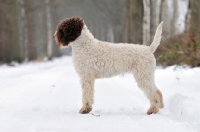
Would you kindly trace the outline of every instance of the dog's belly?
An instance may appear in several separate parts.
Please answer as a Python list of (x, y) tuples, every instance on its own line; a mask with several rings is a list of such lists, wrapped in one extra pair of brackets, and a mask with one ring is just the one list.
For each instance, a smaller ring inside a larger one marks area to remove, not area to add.
[(119, 75), (124, 75), (125, 73), (129, 73), (127, 72), (117, 72), (111, 71), (109, 72), (100, 72), (95, 74), (94, 77), (97, 78), (108, 78), (113, 77)]
[(112, 62), (107, 63), (103, 61), (100, 63), (98, 63), (91, 66), (93, 67), (90, 67), (90, 74), (96, 78), (107, 78), (115, 76), (122, 74), (126, 74), (125, 73), (131, 72), (131, 67), (130, 67), (127, 65), (122, 64), (124, 63), (118, 64), (117, 65), (115, 61), (114, 63)]

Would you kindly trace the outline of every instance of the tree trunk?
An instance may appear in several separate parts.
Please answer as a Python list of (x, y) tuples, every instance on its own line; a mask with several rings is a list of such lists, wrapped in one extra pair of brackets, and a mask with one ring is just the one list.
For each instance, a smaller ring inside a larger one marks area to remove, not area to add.
[(181, 0), (177, 1), (178, 0), (174, 1), (174, 16), (173, 20), (174, 30), (175, 28), (174, 33), (174, 35), (180, 34), (184, 32), (185, 31), (186, 17), (188, 10), (189, 0)]
[(52, 39), (52, 35), (53, 37), (52, 32), (52, 27), (51, 18), (51, 14), (50, 9), (49, 0), (45, 0), (46, 4), (46, 12), (47, 26), (47, 55), (48, 59), (51, 59), (52, 57), (52, 50), (53, 52), (52, 47), (52, 42), (53, 44)]
[(143, 1), (139, 0), (132, 0), (132, 18), (131, 22), (132, 30), (131, 34), (132, 36), (132, 42), (138, 44), (138, 43), (141, 44), (143, 39), (142, 35), (143, 30), (142, 25), (143, 27)]
[(114, 42), (114, 36), (113, 29), (111, 25), (108, 25), (107, 37), (107, 41), (110, 42)]
[(151, 17), (150, 21), (151, 25), (151, 35), (150, 33), (151, 41), (152, 41), (157, 27), (160, 22), (161, 7), (161, 4), (162, 0), (153, 0), (149, 1), (152, 3), (150, 3), (151, 7)]
[(173, 15), (172, 17), (173, 13), (172, 1), (173, 2), (172, 0), (163, 0), (161, 7), (162, 12), (161, 15), (161, 19), (164, 23), (163, 24), (163, 37), (164, 35), (166, 39), (167, 38), (170, 37), (171, 27), (171, 23), (173, 22), (171, 22)]
[(12, 15), (13, 17), (11, 18), (12, 24), (12, 37), (13, 35), (12, 39), (13, 37), (12, 42), (12, 47), (14, 47), (12, 50), (13, 54), (12, 55), (12, 59), (16, 61), (21, 62), (22, 57), (21, 59), (20, 54), (20, 48), (19, 37), (19, 33), (18, 18), (18, 9), (17, 11), (18, 7), (17, 9), (18, 5), (18, 1), (17, 0), (13, 0), (12, 7), (13, 8)]
[(146, 45), (150, 45), (150, 0), (143, 0), (144, 13), (143, 16), (143, 44)]
[(190, 25), (189, 30), (190, 28), (190, 32), (195, 33), (195, 32), (199, 32), (200, 23), (199, 25), (200, 21), (200, 1), (198, 0), (190, 0), (191, 14)]
[(132, 29), (132, 7), (131, 9), (132, 5), (132, 0), (126, 0), (126, 8), (125, 6), (126, 12), (126, 21), (125, 36), (125, 40), (127, 43), (131, 43), (132, 41), (131, 42), (132, 35), (132, 31), (131, 33)]
[(190, 2), (192, 1), (189, 1), (188, 11), (186, 17), (186, 22), (185, 27), (186, 33), (189, 33), (190, 31), (190, 29), (191, 25), (190, 27), (191, 20), (191, 15), (192, 17), (191, 13), (192, 15), (191, 4)]
[(20, 23), (19, 27), (20, 27), (19, 33), (21, 46), (20, 45), (21, 53), (21, 57), (25, 60), (23, 61), (28, 61), (28, 33), (26, 17), (25, 2), (24, 0), (18, 0), (19, 4), (19, 9), (20, 7), (19, 14), (19, 25)]

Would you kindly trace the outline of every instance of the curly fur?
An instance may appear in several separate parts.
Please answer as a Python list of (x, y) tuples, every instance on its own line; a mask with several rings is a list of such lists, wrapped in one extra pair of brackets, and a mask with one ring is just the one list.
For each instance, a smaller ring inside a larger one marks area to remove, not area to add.
[(70, 18), (66, 19), (60, 22), (58, 26), (57, 27), (56, 32), (57, 30), (56, 35), (57, 35), (56, 40), (57, 44), (59, 44), (59, 46), (68, 46), (69, 43), (74, 41), (80, 36), (84, 23), (82, 19), (80, 18)]
[[(90, 32), (87, 27), (84, 23), (81, 18), (71, 18), (65, 20), (59, 24), (55, 33), (55, 39), (57, 43), (61, 46), (65, 46), (72, 45), (72, 57), (74, 66), (81, 80), (82, 94), (82, 101), (83, 105), (80, 111), (81, 114), (89, 113), (92, 109), (92, 105), (94, 102), (94, 85), (95, 79), (102, 78), (107, 78), (115, 76), (120, 74), (131, 73), (133, 74), (137, 82), (138, 86), (144, 93), (150, 101), (150, 107), (146, 114), (158, 113), (159, 108), (163, 108), (162, 94), (157, 88), (154, 81), (154, 71), (156, 66), (156, 62), (155, 58), (153, 54), (160, 43), (162, 30), (162, 22), (158, 27), (153, 41), (150, 46), (130, 44), (121, 43), (119, 44), (115, 44), (107, 42), (100, 41), (94, 38), (94, 37)], [(70, 36), (74, 36), (73, 39), (66, 38)], [(74, 20), (78, 20), (78, 22), (74, 22)], [(81, 33), (79, 32), (82, 28)], [(78, 27), (77, 29), (73, 27)], [(82, 25), (82, 21), (83, 23), (83, 28)]]

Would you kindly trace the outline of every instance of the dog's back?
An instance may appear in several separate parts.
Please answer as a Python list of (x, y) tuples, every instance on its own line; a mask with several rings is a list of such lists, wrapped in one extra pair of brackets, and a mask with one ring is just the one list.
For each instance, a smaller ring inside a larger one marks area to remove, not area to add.
[[(133, 44), (126, 44), (122, 43), (116, 44), (110, 43), (108, 42), (96, 41), (96, 43), (94, 42), (91, 44), (89, 49), (81, 55), (81, 58), (75, 54), (73, 56), (73, 61), (77, 72), (86, 72), (96, 78), (103, 78), (115, 76), (119, 74), (132, 73), (134, 69), (136, 69), (140, 64), (138, 63), (141, 63), (145, 65), (151, 65), (155, 66), (155, 59), (153, 54), (151, 51), (149, 46)], [(82, 46), (82, 50), (84, 50), (83, 48)]]

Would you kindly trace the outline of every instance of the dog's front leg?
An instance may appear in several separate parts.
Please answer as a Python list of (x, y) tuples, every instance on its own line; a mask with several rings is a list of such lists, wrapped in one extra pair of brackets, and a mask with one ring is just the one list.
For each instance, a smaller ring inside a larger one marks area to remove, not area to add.
[(85, 79), (87, 78), (83, 78), (81, 79), (82, 91), (82, 101), (83, 105), (79, 112), (79, 113), (84, 114), (85, 114), (89, 113), (92, 109), (92, 105), (94, 102), (94, 81), (96, 81), (92, 78), (89, 78)]

